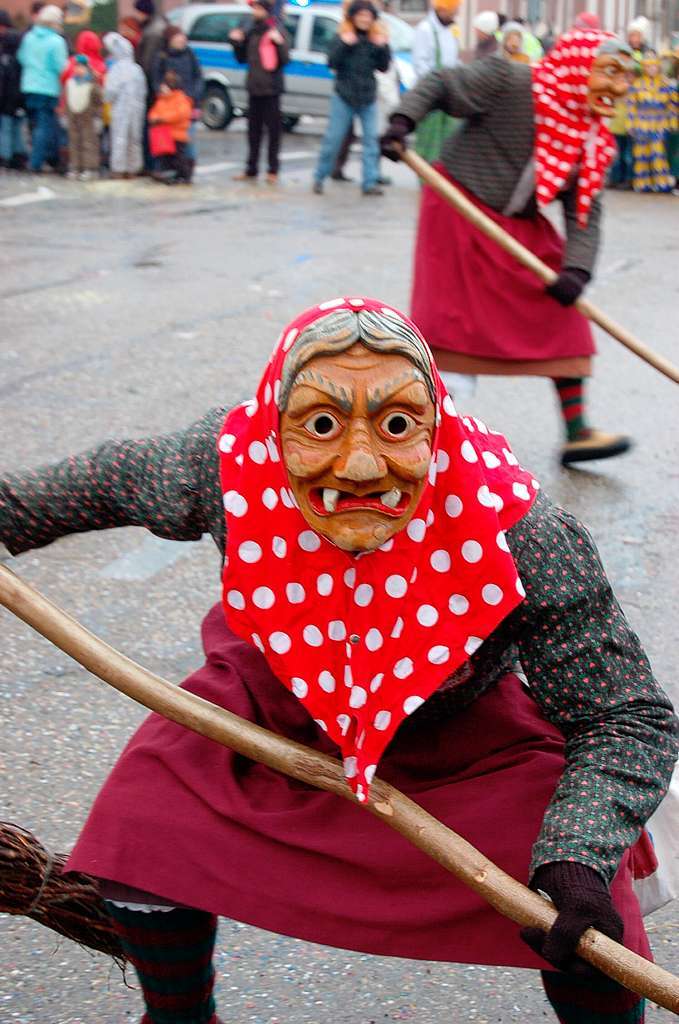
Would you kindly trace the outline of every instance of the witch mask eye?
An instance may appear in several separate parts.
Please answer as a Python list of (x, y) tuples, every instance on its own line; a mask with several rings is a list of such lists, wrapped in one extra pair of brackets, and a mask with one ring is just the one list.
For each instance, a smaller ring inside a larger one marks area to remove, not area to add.
[(342, 425), (335, 416), (326, 411), (313, 413), (304, 423), (304, 427), (313, 437), (324, 440), (336, 437), (342, 429)]
[(380, 426), (383, 433), (390, 439), (399, 440), (408, 437), (416, 425), (415, 420), (406, 413), (398, 411), (399, 412), (391, 412), (382, 419)]

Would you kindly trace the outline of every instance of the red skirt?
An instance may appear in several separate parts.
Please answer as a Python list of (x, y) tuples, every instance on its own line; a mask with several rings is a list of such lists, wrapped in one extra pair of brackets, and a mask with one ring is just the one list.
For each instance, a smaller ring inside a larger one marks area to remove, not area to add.
[[(512, 371), (512, 364), (539, 363), (592, 356), (596, 349), (587, 319), (574, 308), (564, 308), (544, 292), (544, 286), (535, 275), (480, 231), (428, 186), (423, 186), (415, 255), (411, 315), (432, 347), (464, 357), (458, 366), (445, 363), (445, 368), (473, 371), (470, 360), (509, 364), (506, 369), (490, 369), (486, 372), (531, 372), (525, 368)], [(556, 271), (562, 267), (564, 241), (543, 215), (532, 218), (507, 217), (493, 210), (453, 181), (478, 208)], [(475, 372), (484, 372), (480, 365)]]
[[(359, 952), (431, 960), (529, 967), (546, 966), (521, 942), (517, 928), (400, 835), (355, 804), (292, 780), (152, 713), (133, 737), (99, 794), (67, 867), (279, 933)], [(508, 675), (467, 709), (444, 721), (405, 730), (395, 738), (380, 764), (379, 774), (462, 835), (511, 875), (527, 882), (531, 849), (564, 763), (562, 734), (540, 717), (537, 706), (515, 676)], [(202, 624), (207, 663), (186, 681), (185, 688), (262, 726), (337, 757), (338, 751), (297, 699), (272, 675), (263, 656), (227, 630), (221, 607), (215, 605)], [(616, 904), (625, 921), (626, 945), (647, 956), (649, 949), (631, 882), (627, 855), (613, 885)]]

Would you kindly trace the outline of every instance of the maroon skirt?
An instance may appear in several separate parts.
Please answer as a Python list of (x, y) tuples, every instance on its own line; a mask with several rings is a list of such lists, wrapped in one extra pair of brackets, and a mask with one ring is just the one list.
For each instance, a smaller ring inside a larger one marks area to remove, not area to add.
[[(530, 967), (546, 966), (519, 939), (518, 929), (408, 841), (359, 806), (286, 777), (152, 713), (133, 737), (99, 794), (67, 867), (279, 933), (359, 952), (443, 961)], [(380, 763), (379, 774), (462, 835), (511, 875), (527, 882), (531, 848), (564, 764), (562, 735), (539, 715), (537, 706), (516, 677), (510, 675), (455, 717), (398, 733)], [(263, 656), (228, 630), (220, 606), (214, 606), (202, 625), (206, 664), (186, 681), (185, 688), (251, 721), (337, 757), (339, 752), (297, 699), (273, 676)], [(647, 956), (649, 950), (626, 858), (613, 884), (616, 904), (625, 921), (626, 945)]]
[[(480, 231), (428, 186), (423, 186), (415, 255), (412, 297), (412, 317), (432, 347), (452, 352), (470, 359), (525, 363), (588, 357), (596, 351), (591, 330), (586, 318), (573, 308), (564, 308), (546, 293), (540, 280), (495, 242)], [(555, 271), (561, 268), (565, 242), (542, 214), (532, 218), (508, 217), (494, 211), (454, 182), (477, 207)]]

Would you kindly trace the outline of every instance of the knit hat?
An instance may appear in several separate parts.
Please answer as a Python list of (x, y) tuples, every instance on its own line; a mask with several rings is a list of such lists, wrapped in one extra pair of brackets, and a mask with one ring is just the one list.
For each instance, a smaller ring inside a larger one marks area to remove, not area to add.
[(8, 13), (4, 9), (0, 9), (0, 25), (8, 28), (12, 28), (12, 23)]
[(645, 16), (640, 16), (630, 21), (627, 28), (628, 34), (634, 31), (639, 32), (643, 39), (646, 39), (648, 35), (650, 27), (650, 22)]
[(155, 5), (154, 0), (135, 0), (134, 9), (149, 16), (153, 16), (155, 13)]
[(55, 4), (48, 4), (40, 9), (35, 19), (36, 24), (41, 25), (56, 25), (61, 26), (63, 23), (63, 10)]
[(601, 27), (600, 18), (593, 12), (586, 11), (580, 13), (576, 18), (574, 24), (574, 28), (599, 30)]
[(472, 23), (473, 28), (485, 35), (489, 36), (493, 36), (499, 27), (499, 20), (498, 15), (495, 11), (485, 10), (478, 13), (474, 18)]
[(353, 19), (356, 15), (362, 11), (368, 11), (376, 20), (378, 16), (378, 11), (374, 4), (369, 0), (352, 0), (352, 1), (347, 10), (347, 15), (349, 19)]

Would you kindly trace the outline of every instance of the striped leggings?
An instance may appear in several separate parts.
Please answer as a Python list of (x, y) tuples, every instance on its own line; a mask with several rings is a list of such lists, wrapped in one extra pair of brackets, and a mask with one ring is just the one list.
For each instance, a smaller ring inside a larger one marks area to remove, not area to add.
[[(216, 917), (206, 912), (189, 909), (143, 912), (123, 908), (107, 903), (127, 959), (135, 966), (147, 1008), (141, 1024), (221, 1024), (215, 1014), (213, 953), (217, 924)], [(546, 970), (541, 976), (547, 997), (561, 1024), (644, 1024), (644, 1000), (606, 978), (583, 978)]]

